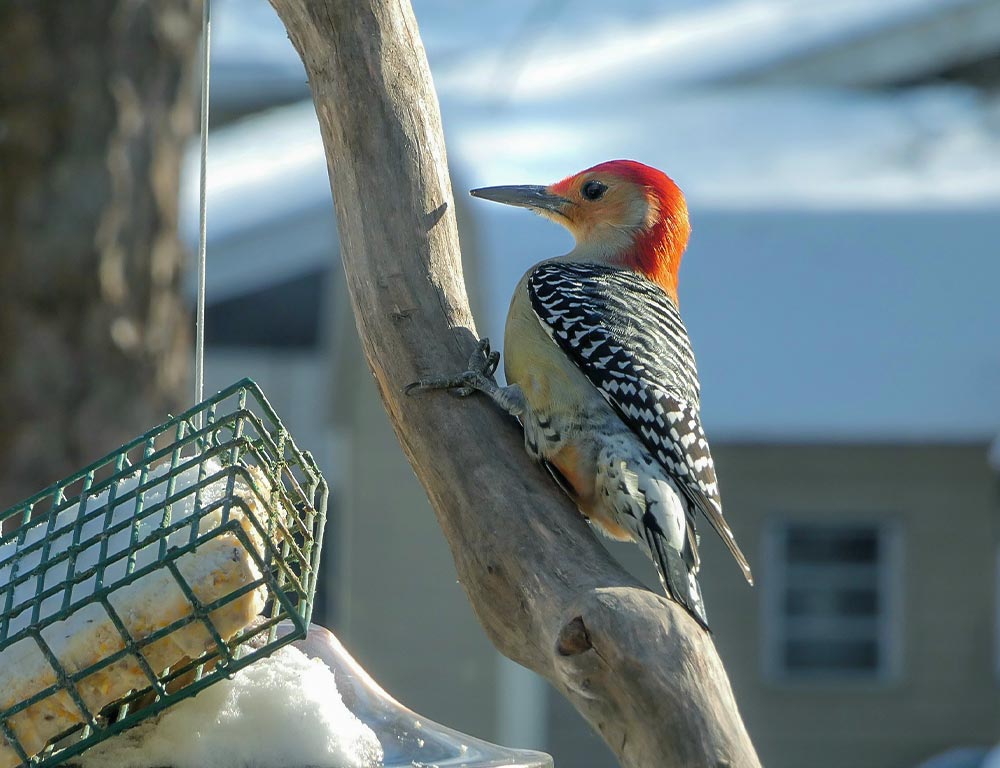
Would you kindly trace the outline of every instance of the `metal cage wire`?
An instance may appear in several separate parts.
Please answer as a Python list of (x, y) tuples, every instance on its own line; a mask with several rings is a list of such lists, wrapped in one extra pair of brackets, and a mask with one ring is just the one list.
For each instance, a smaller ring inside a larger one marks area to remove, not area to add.
[[(172, 418), (86, 468), (0, 514), (0, 654), (21, 642), (34, 643), (48, 665), (46, 685), (11, 703), (0, 689), (0, 745), (14, 750), (22, 765), (52, 766), (62, 762), (114, 734), (135, 725), (306, 634), (315, 594), (329, 488), (309, 453), (299, 450), (256, 384), (246, 378), (178, 416)], [(199, 599), (184, 573), (185, 557), (226, 535), (241, 546), (252, 560), (259, 577), (207, 603)], [(128, 587), (135, 589), (168, 570), (185, 603), (181, 616), (152, 631), (137, 631), (115, 606)], [(51, 637), (85, 611), (100, 613), (116, 630), (108, 651), (80, 666), (58, 657)], [(76, 723), (33, 756), (22, 743), (17, 724), (25, 715), (56, 704), (73, 709)], [(142, 684), (100, 708), (89, 701), (87, 683), (129, 664), (142, 671)], [(204, 653), (158, 670), (150, 662), (160, 644), (185, 632), (204, 638)], [(264, 608), (253, 622), (225, 638), (216, 625), (216, 617), (257, 589)], [(278, 637), (276, 625), (287, 618), (295, 632)]]

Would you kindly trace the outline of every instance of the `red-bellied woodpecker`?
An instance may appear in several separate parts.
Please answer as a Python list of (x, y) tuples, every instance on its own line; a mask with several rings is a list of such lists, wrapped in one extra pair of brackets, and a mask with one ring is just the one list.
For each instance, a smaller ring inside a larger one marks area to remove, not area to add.
[(464, 396), (478, 389), (522, 422), (528, 454), (546, 463), (585, 516), (609, 538), (639, 542), (656, 566), (667, 595), (681, 604), (707, 629), (707, 620), (697, 576), (700, 565), (695, 520), (699, 511), (709, 519), (752, 584), (751, 570), (723, 516), (715, 468), (700, 420), (700, 387), (692, 348), (678, 309), (677, 289), (678, 269), (691, 232), (686, 205), (680, 189), (664, 173), (634, 161), (618, 160), (597, 165), (550, 186), (502, 186), (472, 190), (475, 197), (530, 209), (567, 227), (577, 242), (571, 253), (533, 265), (517, 285), (508, 313), (504, 346), (507, 387), (499, 387), (492, 378), (499, 356), (482, 341), (468, 371), (455, 377), (418, 381), (407, 390), (451, 388)]

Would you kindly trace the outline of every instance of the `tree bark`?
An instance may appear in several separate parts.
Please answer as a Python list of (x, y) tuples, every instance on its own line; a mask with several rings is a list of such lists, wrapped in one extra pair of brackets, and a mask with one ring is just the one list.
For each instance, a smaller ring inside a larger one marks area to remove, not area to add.
[(524, 452), (520, 428), (479, 397), (458, 401), (442, 392), (407, 398), (400, 393), (405, 384), (421, 377), (463, 370), (477, 338), (467, 303), (439, 113), (415, 19), (406, 0), (271, 0), (306, 65), (327, 154), (348, 285), (364, 350), (399, 439), (428, 494), (451, 547), (459, 577), (488, 636), (502, 653), (548, 678), (604, 738), (624, 766), (745, 767), (759, 765), (711, 638), (676, 604), (643, 588), (611, 558), (567, 499)]
[(178, 183), (183, 146), (194, 126), (195, 92), (192, 85), (200, 27), (199, 0), (87, 0), (11, 0), (0, 4), (0, 461), (0, 510), (90, 462), (157, 423), (188, 400), (189, 315), (180, 292), (183, 252), (177, 233)]

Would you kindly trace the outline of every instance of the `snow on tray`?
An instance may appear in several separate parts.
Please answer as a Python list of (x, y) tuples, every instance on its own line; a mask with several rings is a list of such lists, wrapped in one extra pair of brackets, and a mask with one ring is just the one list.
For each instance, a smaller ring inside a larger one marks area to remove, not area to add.
[(314, 766), (318, 768), (364, 768), (380, 764), (384, 753), (373, 731), (345, 707), (331, 670), (320, 661), (309, 659), (296, 648), (286, 647), (242, 670), (229, 680), (224, 680), (168, 710), (156, 720), (120, 734), (88, 751), (78, 760), (82, 768), (153, 768), (170, 764), (173, 768), (282, 768), (286, 766)]

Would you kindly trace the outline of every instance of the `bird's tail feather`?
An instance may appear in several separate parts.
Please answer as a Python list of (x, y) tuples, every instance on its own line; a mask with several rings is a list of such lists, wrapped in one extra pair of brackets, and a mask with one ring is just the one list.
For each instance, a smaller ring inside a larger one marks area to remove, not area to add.
[(750, 566), (746, 557), (735, 540), (734, 534), (722, 515), (721, 504), (715, 499), (696, 499), (697, 504), (725, 544), (738, 564), (748, 584), (753, 585), (754, 581)]
[(668, 597), (681, 604), (706, 631), (710, 632), (701, 591), (695, 575), (691, 570), (682, 553), (669, 545), (660, 531), (657, 522), (647, 512), (648, 519), (643, 520), (645, 537), (662, 583)]

